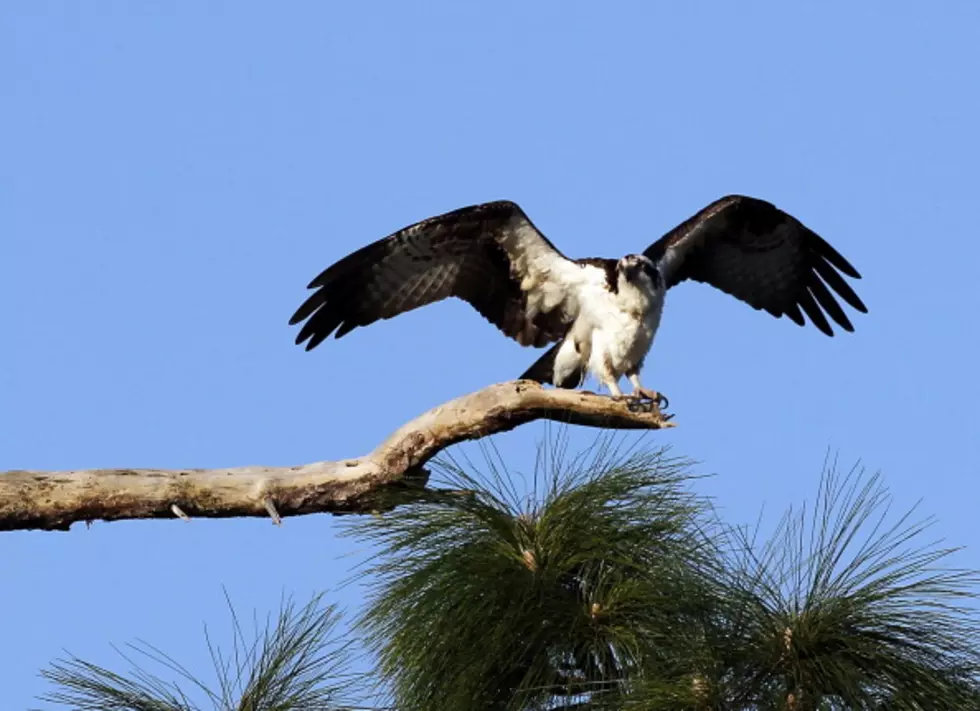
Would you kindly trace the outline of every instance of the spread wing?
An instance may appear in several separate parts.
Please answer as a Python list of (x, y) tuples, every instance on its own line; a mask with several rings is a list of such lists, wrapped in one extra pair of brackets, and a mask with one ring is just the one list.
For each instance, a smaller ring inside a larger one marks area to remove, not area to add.
[(498, 201), (466, 207), (413, 224), (353, 253), (327, 268), (308, 285), (316, 291), (301, 305), (289, 321), (292, 326), (306, 320), (297, 337), (296, 344), (306, 342), (309, 351), (335, 331), (337, 339), (354, 329), (454, 296), (465, 300), (506, 335), (525, 345), (543, 346), (563, 337), (578, 311), (577, 288), (582, 268), (563, 256), (514, 202)]
[(858, 271), (829, 244), (795, 218), (767, 202), (749, 197), (734, 195), (717, 200), (669, 232), (644, 252), (659, 266), (668, 287), (690, 279), (709, 284), (759, 309), (778, 317), (785, 315), (799, 325), (804, 325), (804, 313), (816, 327), (829, 336), (834, 335), (827, 315), (846, 331), (853, 331), (853, 326), (834, 294), (859, 312), (866, 313), (867, 308), (841, 274), (860, 279)]

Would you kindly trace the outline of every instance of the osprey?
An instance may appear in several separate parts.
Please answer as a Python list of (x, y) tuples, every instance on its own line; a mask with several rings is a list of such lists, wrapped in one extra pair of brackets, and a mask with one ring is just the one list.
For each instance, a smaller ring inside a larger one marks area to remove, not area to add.
[(310, 350), (335, 331), (337, 339), (355, 329), (449, 297), (462, 298), (506, 335), (524, 346), (554, 345), (523, 374), (524, 378), (565, 388), (579, 387), (589, 372), (616, 397), (623, 397), (617, 381), (625, 375), (634, 387), (631, 397), (667, 400), (641, 384), (639, 374), (659, 326), (666, 290), (688, 279), (706, 283), (778, 318), (784, 315), (802, 327), (805, 317), (827, 336), (834, 335), (826, 315), (849, 332), (854, 328), (831, 290), (857, 311), (868, 312), (864, 304), (840, 274), (861, 278), (852, 265), (829, 244), (795, 218), (761, 199), (732, 195), (718, 199), (664, 235), (641, 253), (614, 259), (590, 258), (573, 260), (564, 256), (513, 201), (497, 201), (469, 206), (415, 223), (350, 254), (326, 269), (308, 285), (316, 291), (294, 312), (289, 325), (305, 321), (295, 341)]

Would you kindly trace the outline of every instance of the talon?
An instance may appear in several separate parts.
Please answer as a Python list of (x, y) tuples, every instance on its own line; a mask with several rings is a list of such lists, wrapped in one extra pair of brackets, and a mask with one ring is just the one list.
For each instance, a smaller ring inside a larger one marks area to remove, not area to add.
[(653, 403), (634, 397), (628, 397), (627, 407), (630, 411), (635, 413), (637, 412), (648, 413), (652, 412), (653, 407)]
[(634, 396), (642, 397), (650, 400), (657, 404), (658, 409), (664, 409), (669, 405), (669, 401), (667, 397), (661, 393), (645, 388), (637, 388), (634, 392)]

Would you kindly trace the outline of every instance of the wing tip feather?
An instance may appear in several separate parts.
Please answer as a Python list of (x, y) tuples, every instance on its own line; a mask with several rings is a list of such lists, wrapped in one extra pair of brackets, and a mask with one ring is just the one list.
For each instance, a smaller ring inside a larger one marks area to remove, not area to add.
[[(674, 243), (696, 234), (717, 235), (721, 231), (747, 232), (751, 240), (761, 233), (781, 232), (774, 244), (781, 245), (787, 240), (795, 249), (794, 254), (784, 257), (784, 264), (767, 277), (755, 275), (758, 282), (770, 279), (770, 284), (758, 283), (753, 293), (752, 286), (723, 279), (719, 265), (686, 260), (707, 259), (702, 251), (705, 245), (694, 240), (686, 242), (695, 250), (680, 255), (683, 266), (675, 265), (668, 287), (689, 278), (708, 283), (736, 297), (757, 309), (765, 310), (777, 318), (785, 315), (800, 327), (811, 323), (828, 337), (836, 335), (831, 321), (846, 332), (854, 332), (854, 326), (844, 308), (845, 303), (860, 313), (868, 313), (867, 307), (844, 278), (861, 279), (861, 273), (838, 250), (796, 218), (766, 200), (736, 193), (732, 193), (719, 198), (673, 229), (644, 252), (651, 258), (660, 260)], [(795, 274), (791, 277), (785, 270), (791, 268)]]

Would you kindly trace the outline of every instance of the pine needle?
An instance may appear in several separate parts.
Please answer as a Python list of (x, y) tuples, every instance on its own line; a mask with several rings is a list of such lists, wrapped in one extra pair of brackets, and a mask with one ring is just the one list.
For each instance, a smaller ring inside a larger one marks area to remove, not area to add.
[[(290, 599), (283, 600), (277, 618), (256, 626), (254, 637), (249, 641), (229, 600), (234, 632), (231, 656), (225, 656), (205, 632), (217, 680), (216, 687), (209, 686), (171, 657), (150, 644), (141, 641), (127, 645), (131, 653), (141, 656), (141, 662), (116, 649), (131, 668), (125, 675), (72, 656), (55, 662), (40, 674), (56, 687), (40, 699), (79, 711), (203, 711), (206, 707), (218, 711), (332, 711), (348, 707), (339, 704), (357, 681), (344, 673), (348, 657), (348, 644), (339, 642), (332, 635), (338, 620), (334, 607), (321, 605), (321, 596), (317, 595), (306, 605), (298, 608)], [(143, 667), (148, 662), (168, 672), (171, 679), (165, 679)], [(191, 701), (191, 690), (202, 700)]]

